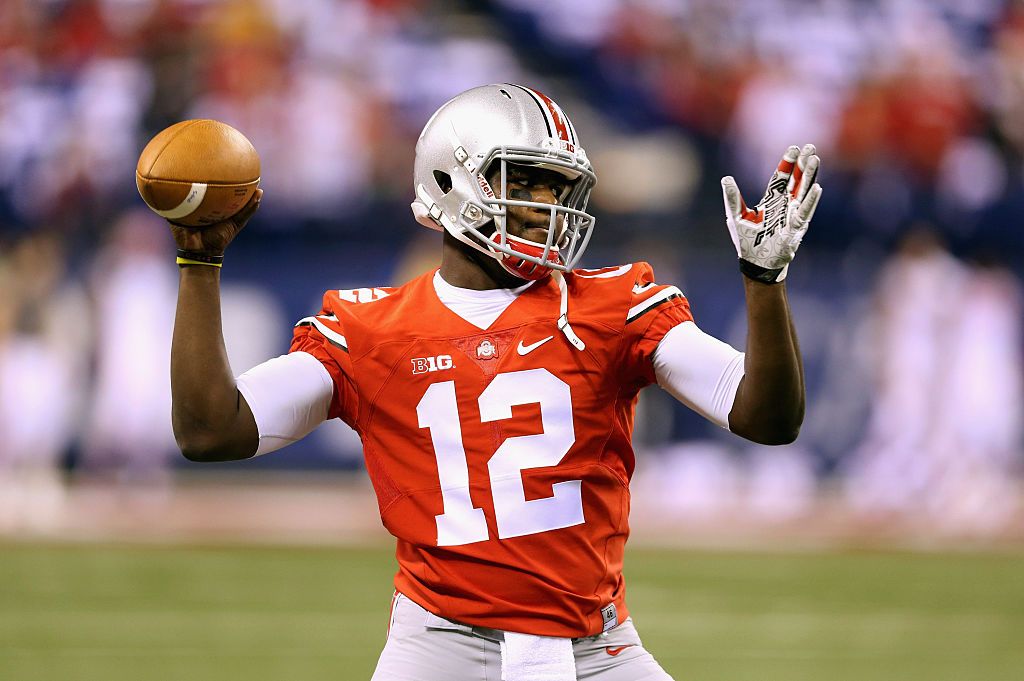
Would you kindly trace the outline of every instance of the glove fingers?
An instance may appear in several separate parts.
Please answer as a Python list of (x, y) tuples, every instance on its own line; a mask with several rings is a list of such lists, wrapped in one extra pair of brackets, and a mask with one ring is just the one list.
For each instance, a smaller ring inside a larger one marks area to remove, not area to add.
[(807, 195), (811, 187), (815, 184), (820, 165), (820, 158), (816, 155), (811, 155), (808, 159), (806, 167), (797, 190), (796, 199), (802, 202)]
[(802, 201), (808, 189), (815, 181), (820, 161), (813, 144), (806, 144), (800, 151), (788, 188), (790, 195), (797, 200)]
[(800, 154), (800, 149), (794, 145), (790, 145), (787, 149), (777, 167), (777, 174), (788, 176), (793, 172), (795, 162), (797, 161)]
[(728, 214), (736, 218), (740, 218), (745, 208), (745, 204), (734, 178), (731, 175), (721, 178), (721, 182), (725, 207)]
[(759, 216), (757, 211), (748, 208), (734, 179), (731, 175), (722, 178), (721, 182), (723, 190), (723, 197), (727, 214), (732, 216), (736, 219), (742, 219), (752, 221), (757, 221)]
[(795, 167), (800, 150), (796, 145), (787, 148), (775, 171), (770, 179), (761, 202), (766, 203), (772, 195), (777, 195), (788, 189), (791, 183), (791, 177)]
[(815, 183), (810, 188), (807, 192), (806, 196), (799, 205), (796, 216), (799, 224), (804, 227), (812, 218), (818, 204), (822, 190), (820, 185)]
[(733, 177), (728, 176), (721, 178), (726, 217), (726, 222), (733, 244), (739, 256), (741, 248), (738, 232), (738, 227), (737, 222), (741, 219), (745, 206), (744, 202)]

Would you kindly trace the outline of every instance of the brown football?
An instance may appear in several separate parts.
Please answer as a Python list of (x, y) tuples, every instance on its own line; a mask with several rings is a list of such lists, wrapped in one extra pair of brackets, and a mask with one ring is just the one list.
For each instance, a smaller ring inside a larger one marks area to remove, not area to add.
[(215, 120), (199, 119), (182, 121), (161, 131), (144, 148), (137, 163), (136, 178), (138, 190), (149, 207), (160, 216), (183, 226), (200, 227), (228, 219), (243, 207), (258, 187), (260, 179), (260, 162), (258, 154), (248, 139), (233, 127)]

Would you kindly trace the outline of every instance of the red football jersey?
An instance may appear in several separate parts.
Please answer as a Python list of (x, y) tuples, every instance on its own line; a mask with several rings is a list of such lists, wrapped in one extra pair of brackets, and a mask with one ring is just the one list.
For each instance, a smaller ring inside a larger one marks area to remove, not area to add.
[(550, 277), (523, 291), (487, 330), (480, 330), (440, 303), (430, 272), (401, 287), (328, 291), (320, 314), (297, 324), (291, 351), (309, 352), (325, 365), (336, 385), (328, 417), (340, 417), (361, 435), (366, 466), (376, 492), (383, 524), (398, 539), (396, 589), (437, 615), (468, 624), (545, 636), (578, 637), (596, 634), (627, 616), (621, 570), (628, 531), (629, 483), (634, 467), (631, 433), (638, 391), (655, 380), (651, 354), (668, 329), (692, 318), (687, 301), (675, 287), (655, 285), (650, 265), (641, 263), (597, 270), (578, 270), (566, 275), (569, 322), (586, 347), (576, 350), (556, 326), (560, 305), (559, 285)]

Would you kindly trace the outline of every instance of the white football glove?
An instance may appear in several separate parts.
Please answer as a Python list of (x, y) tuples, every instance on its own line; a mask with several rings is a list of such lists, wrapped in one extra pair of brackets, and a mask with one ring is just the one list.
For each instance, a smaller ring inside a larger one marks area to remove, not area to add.
[(770, 181), (763, 197), (754, 209), (747, 208), (733, 177), (727, 176), (721, 179), (728, 228), (739, 258), (740, 269), (746, 276), (765, 283), (776, 283), (784, 280), (791, 262), (808, 227), (821, 195), (821, 188), (815, 181), (820, 161), (813, 144), (807, 144), (801, 150), (796, 146), (789, 146)]

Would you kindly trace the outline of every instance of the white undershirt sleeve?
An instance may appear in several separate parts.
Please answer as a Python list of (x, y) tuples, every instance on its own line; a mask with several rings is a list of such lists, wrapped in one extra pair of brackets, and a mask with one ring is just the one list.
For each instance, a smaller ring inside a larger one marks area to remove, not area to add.
[(718, 339), (703, 332), (691, 320), (675, 326), (667, 332), (660, 342), (653, 355), (653, 362), (658, 384), (681, 402), (721, 427), (728, 428), (728, 416), (732, 408), (740, 381), (744, 374), (744, 354)]
[(236, 379), (237, 386), (253, 413), (259, 431), (259, 445), (256, 456), (274, 451), (302, 438), (326, 420), (333, 395), (333, 381), (326, 368), (313, 356), (304, 352), (296, 352), (271, 359), (247, 371)]

